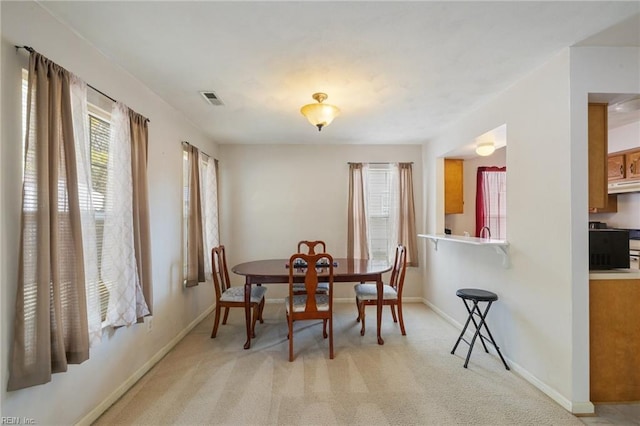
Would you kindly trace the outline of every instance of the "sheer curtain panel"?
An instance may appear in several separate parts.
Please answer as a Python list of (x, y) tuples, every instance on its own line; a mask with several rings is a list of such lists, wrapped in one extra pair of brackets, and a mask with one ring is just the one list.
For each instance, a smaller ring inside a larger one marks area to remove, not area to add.
[(101, 272), (103, 281), (109, 291), (109, 299), (105, 322), (107, 325), (115, 327), (130, 325), (136, 323), (139, 317), (150, 314), (142, 294), (136, 255), (133, 208), (133, 188), (132, 165), (134, 161), (132, 154), (131, 131), (128, 109), (123, 103), (115, 102), (111, 114), (109, 152), (107, 180), (107, 193), (105, 199), (103, 250)]
[(31, 52), (29, 63), (26, 145), (21, 222), (17, 297), (8, 391), (50, 382), (52, 373), (66, 371), (69, 363), (81, 363), (89, 358), (89, 343), (82, 228), (78, 184), (78, 173), (71, 100), (70, 73), (36, 52)]
[(476, 207), (476, 237), (480, 237), (482, 228), (488, 226), (492, 238), (502, 239), (506, 239), (506, 167), (478, 167), (477, 174)]

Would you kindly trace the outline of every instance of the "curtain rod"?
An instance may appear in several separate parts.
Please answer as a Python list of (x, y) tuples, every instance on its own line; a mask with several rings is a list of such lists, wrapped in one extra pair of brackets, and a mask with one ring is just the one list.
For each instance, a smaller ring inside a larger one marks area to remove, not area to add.
[[(387, 164), (391, 164), (394, 162), (348, 162), (347, 164), (369, 164), (380, 165)], [(413, 162), (397, 162), (399, 163), (403, 163), (414, 164)]]
[[(89, 87), (93, 90), (105, 97), (109, 99), (113, 102), (118, 102), (118, 101), (100, 90), (91, 85), (87, 83), (88, 88)], [(24, 49), (30, 53), (32, 53), (37, 52), (32, 47), (28, 46), (20, 46), (16, 45), (15, 48), (18, 49)], [(146, 121), (150, 123), (150, 119), (149, 119), (145, 117)]]
[(203, 154), (210, 158), (215, 158), (213, 157), (194, 145), (193, 145), (186, 141), (183, 141), (181, 142), (183, 146), (192, 146), (196, 148)]

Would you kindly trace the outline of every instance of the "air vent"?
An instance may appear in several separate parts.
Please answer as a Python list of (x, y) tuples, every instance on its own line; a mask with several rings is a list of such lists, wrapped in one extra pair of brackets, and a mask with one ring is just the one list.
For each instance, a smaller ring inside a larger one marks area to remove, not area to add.
[(224, 104), (220, 98), (212, 91), (201, 91), (200, 93), (206, 101), (212, 105), (216, 106), (220, 106), (224, 105)]

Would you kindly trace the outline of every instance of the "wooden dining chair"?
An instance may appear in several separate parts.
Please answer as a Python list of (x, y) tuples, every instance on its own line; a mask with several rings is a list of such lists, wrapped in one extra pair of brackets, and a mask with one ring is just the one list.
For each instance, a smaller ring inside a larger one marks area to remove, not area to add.
[[(319, 252), (323, 253), (326, 252), (326, 246), (325, 242), (320, 240), (312, 241), (303, 240), (298, 242), (297, 253), (305, 253), (301, 250), (306, 247), (307, 254), (316, 254), (316, 247), (319, 247)], [(306, 290), (304, 284), (305, 283), (294, 283), (294, 294), (305, 294)], [(316, 291), (317, 293), (321, 293), (328, 294), (328, 283), (322, 282), (317, 286)]]
[[(402, 303), (402, 294), (406, 268), (406, 248), (402, 245), (397, 245), (394, 264), (389, 283), (383, 285), (383, 305), (389, 305), (392, 313), (393, 320), (397, 323), (399, 317), (400, 327), (402, 335), (406, 335), (403, 318)], [(377, 305), (377, 291), (376, 284), (366, 283), (361, 283), (354, 286), (356, 297), (356, 302), (358, 313), (357, 321), (361, 321), (361, 336), (365, 335), (365, 307), (368, 305)], [(397, 305), (397, 317), (395, 309)]]
[[(289, 258), (289, 295), (285, 299), (286, 315), (288, 326), (289, 350), (289, 361), (293, 361), (293, 346), (294, 334), (293, 325), (294, 321), (322, 319), (325, 325), (328, 321), (328, 334), (323, 328), (323, 338), (329, 338), (329, 345), (330, 359), (334, 359), (333, 340), (333, 275), (334, 269), (332, 256), (327, 253), (308, 254), (296, 253)], [(299, 276), (300, 270), (304, 270), (304, 278), (305, 294), (294, 294), (294, 277)], [(316, 293), (319, 282), (319, 274), (322, 274), (322, 280), (328, 282), (328, 294)], [(305, 268), (296, 267), (296, 262), (300, 260), (307, 263)], [(321, 261), (326, 262), (326, 266), (316, 267)]]
[[(226, 324), (229, 312), (229, 308), (235, 307), (244, 308), (244, 286), (232, 287), (230, 283), (227, 266), (225, 249), (224, 245), (212, 248), (212, 258), (211, 260), (216, 302), (215, 311), (215, 318), (211, 338), (215, 338), (217, 333), (220, 319), (221, 309), (225, 309), (222, 325)], [(262, 286), (252, 286), (251, 291), (250, 304), (253, 311), (252, 317), (252, 337), (255, 337), (255, 326), (258, 319), (263, 324), (262, 312), (264, 308), (266, 288)]]

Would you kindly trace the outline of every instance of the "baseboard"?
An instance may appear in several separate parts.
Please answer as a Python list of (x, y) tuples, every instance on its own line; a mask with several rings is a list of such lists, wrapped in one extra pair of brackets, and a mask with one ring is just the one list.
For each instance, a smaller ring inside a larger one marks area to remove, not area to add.
[[(346, 303), (355, 304), (355, 296), (351, 297), (341, 298), (333, 298), (334, 303)], [(403, 297), (402, 299), (403, 303), (425, 303), (421, 297)], [(284, 298), (274, 298), (270, 299), (266, 299), (265, 303), (267, 304), (284, 303)]]
[(201, 314), (162, 348), (148, 361), (143, 365), (119, 387), (97, 406), (76, 424), (76, 426), (89, 426), (94, 422), (112, 405), (121, 397), (156, 364), (197, 325), (213, 311), (216, 306), (212, 305)]
[[(505, 356), (505, 359), (512, 370), (552, 399), (566, 410), (575, 415), (586, 415), (595, 413), (595, 406), (590, 402), (572, 402), (556, 390), (540, 380), (534, 375), (512, 360)], [(425, 299), (422, 299), (423, 303), (441, 317), (461, 331), (463, 325)], [(498, 356), (494, 348), (489, 345), (488, 349), (493, 355)], [(467, 337), (472, 338), (472, 333)]]

